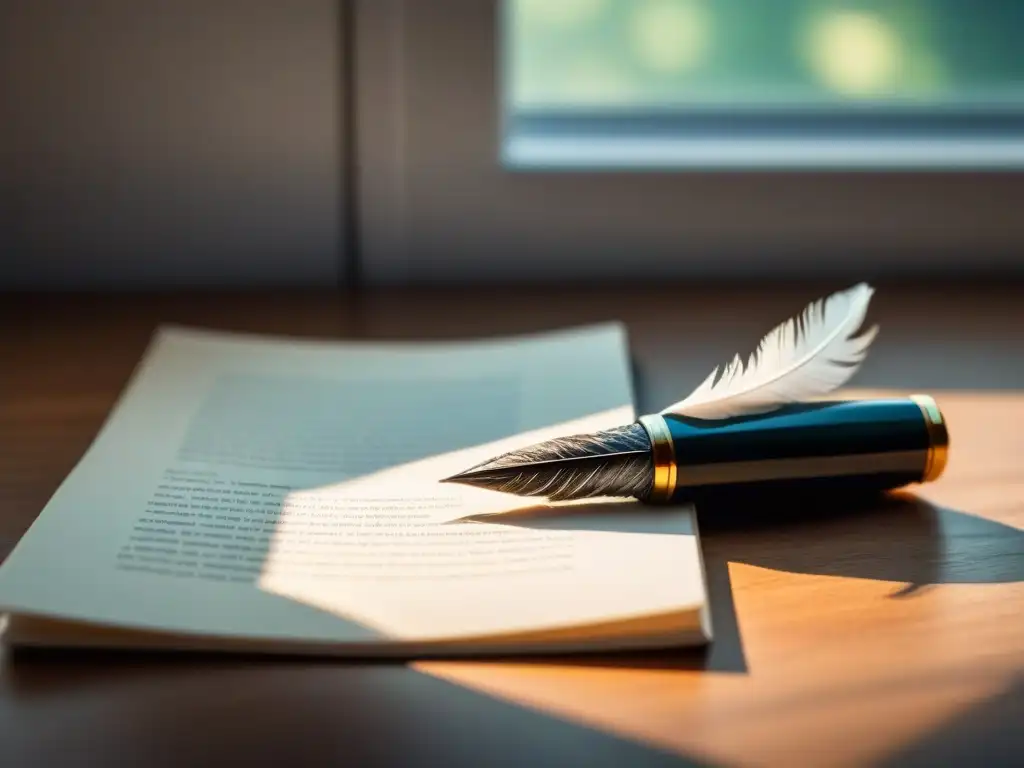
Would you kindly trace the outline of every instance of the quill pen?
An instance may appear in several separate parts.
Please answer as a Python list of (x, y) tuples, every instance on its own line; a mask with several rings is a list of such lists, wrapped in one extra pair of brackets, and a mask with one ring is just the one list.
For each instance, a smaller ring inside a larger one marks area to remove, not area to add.
[(735, 484), (776, 485), (798, 482), (841, 487), (893, 487), (936, 479), (945, 466), (949, 441), (945, 421), (933, 399), (923, 395), (903, 399), (825, 403), (818, 400), (845, 384), (857, 373), (879, 331), (876, 325), (860, 334), (874, 290), (864, 282), (811, 303), (799, 314), (771, 329), (745, 363), (739, 355), (713, 371), (692, 393), (656, 414), (641, 416), (636, 422), (593, 434), (569, 435), (502, 454), (442, 481), (559, 501), (598, 497), (631, 497), (650, 502), (681, 500), (694, 490)]

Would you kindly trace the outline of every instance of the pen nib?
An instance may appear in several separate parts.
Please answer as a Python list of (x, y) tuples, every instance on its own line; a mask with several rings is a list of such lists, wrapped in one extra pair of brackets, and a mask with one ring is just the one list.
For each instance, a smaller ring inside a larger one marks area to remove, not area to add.
[(522, 496), (539, 496), (558, 501), (608, 496), (645, 498), (653, 480), (653, 466), (648, 435), (639, 422), (597, 433), (562, 437), (503, 454), (445, 479), (440, 482), (454, 483)]

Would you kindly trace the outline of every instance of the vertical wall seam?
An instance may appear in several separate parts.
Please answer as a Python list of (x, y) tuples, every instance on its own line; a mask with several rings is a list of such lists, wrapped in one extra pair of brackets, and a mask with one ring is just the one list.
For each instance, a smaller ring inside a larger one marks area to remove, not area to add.
[(341, 202), (338, 265), (338, 287), (354, 292), (362, 287), (362, 264), (360, 223), (358, 136), (356, 52), (357, 39), (353, 0), (338, 0), (339, 40), (339, 75), (340, 97), (339, 101), (340, 174)]

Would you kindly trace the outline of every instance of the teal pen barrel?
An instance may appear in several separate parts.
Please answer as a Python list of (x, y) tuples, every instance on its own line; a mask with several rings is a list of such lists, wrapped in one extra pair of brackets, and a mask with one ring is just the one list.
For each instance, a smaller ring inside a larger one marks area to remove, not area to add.
[(652, 440), (655, 477), (649, 502), (680, 502), (721, 489), (734, 489), (775, 491), (793, 488), (844, 491), (883, 491), (938, 479), (946, 464), (949, 440), (945, 419), (935, 401), (926, 395), (903, 398), (807, 403), (786, 406), (765, 414), (710, 421), (668, 415), (646, 416), (641, 419)]

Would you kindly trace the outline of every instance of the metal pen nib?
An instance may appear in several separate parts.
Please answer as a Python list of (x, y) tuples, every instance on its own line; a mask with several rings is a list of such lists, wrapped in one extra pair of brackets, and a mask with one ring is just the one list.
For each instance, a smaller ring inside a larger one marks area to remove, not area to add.
[(643, 499), (649, 495), (654, 477), (651, 440), (642, 424), (634, 423), (596, 433), (561, 437), (503, 454), (441, 481), (455, 483), (523, 496), (542, 496), (555, 501), (602, 497), (632, 497)]

